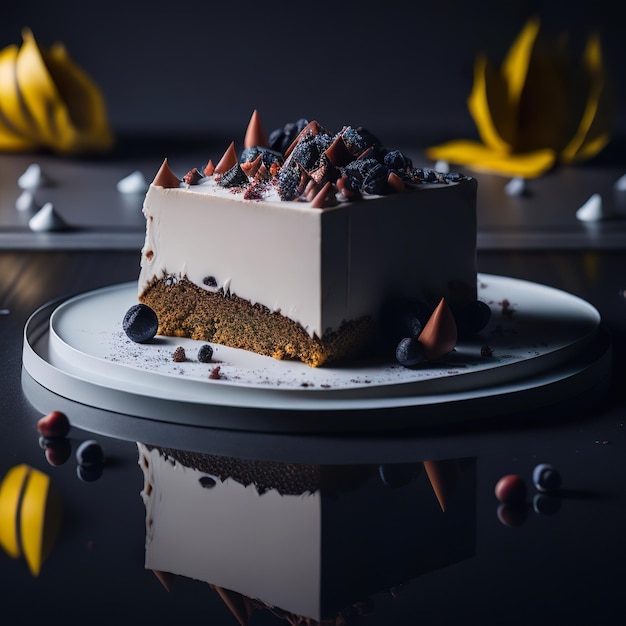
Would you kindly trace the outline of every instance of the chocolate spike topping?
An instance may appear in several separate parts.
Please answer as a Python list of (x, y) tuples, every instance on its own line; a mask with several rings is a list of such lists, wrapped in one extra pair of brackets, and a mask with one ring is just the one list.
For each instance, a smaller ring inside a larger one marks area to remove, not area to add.
[(165, 158), (152, 183), (153, 185), (165, 188), (175, 188), (179, 187), (181, 181), (172, 171), (169, 166), (167, 158)]
[(215, 167), (211, 159), (209, 159), (209, 160), (204, 168), (203, 172), (206, 176), (210, 176), (214, 175)]
[(234, 142), (231, 143), (222, 157), (214, 169), (214, 173), (223, 174), (230, 169), (235, 166), (238, 162), (238, 158), (236, 153), (235, 148)]
[(334, 185), (328, 180), (311, 202), (311, 207), (319, 209), (336, 205), (337, 203)]
[(387, 182), (390, 189), (398, 192), (405, 191), (405, 186), (404, 182), (400, 176), (394, 172), (390, 172), (388, 176)]
[(424, 346), (424, 358), (431, 361), (436, 360), (441, 358), (453, 350), (457, 342), (457, 329), (454, 317), (445, 299), (443, 297), (426, 323), (417, 340)]
[(244, 140), (244, 148), (257, 147), (255, 146), (265, 147), (269, 147), (269, 140), (262, 124), (257, 110), (255, 109), (252, 115), (248, 126), (246, 132)]

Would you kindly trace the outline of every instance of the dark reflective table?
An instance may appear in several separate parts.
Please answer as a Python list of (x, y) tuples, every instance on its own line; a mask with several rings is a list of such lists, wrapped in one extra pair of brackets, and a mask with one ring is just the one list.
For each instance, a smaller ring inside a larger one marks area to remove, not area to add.
[[(111, 414), (55, 396), (38, 387), (22, 370), (22, 332), (30, 313), (55, 298), (136, 278), (138, 253), (118, 251), (9, 251), (0, 253), (2, 363), (0, 409), (0, 474), (22, 464), (47, 475), (61, 505), (61, 531), (35, 577), (25, 559), (0, 552), (3, 610), (10, 624), (184, 623), (201, 620), (219, 624), (297, 623), (295, 615), (367, 624), (533, 623), (614, 624), (622, 611), (626, 470), (623, 387), (626, 326), (626, 252), (561, 251), (555, 252), (492, 251), (479, 253), (480, 271), (534, 280), (569, 291), (595, 304), (611, 337), (613, 369), (606, 391), (505, 420), (492, 416), (449, 427), (376, 434), (279, 434), (204, 429)], [(72, 449), (65, 463), (50, 465), (35, 426), (42, 414), (63, 409), (73, 424), (67, 439)], [(495, 482), (508, 473), (520, 474), (528, 488), (523, 507), (502, 511), (494, 494)], [(81, 442), (95, 438), (106, 455), (102, 472), (85, 476), (74, 456)], [(539, 463), (551, 463), (562, 475), (562, 490), (543, 497), (532, 484), (532, 471)], [(173, 478), (186, 475), (179, 486)]]
[[(116, 179), (138, 168), (151, 175), (154, 151), (101, 163), (43, 161), (59, 184), (48, 193), (81, 230), (57, 238), (28, 232), (25, 216), (15, 211), (15, 180), (33, 158), (0, 158), (0, 184), (0, 567), (2, 624), (61, 624), (311, 624), (320, 619), (330, 624), (396, 625), (431, 624), (618, 624), (623, 619), (624, 561), (626, 554), (626, 405), (623, 392), (626, 369), (626, 260), (624, 198), (610, 187), (624, 169), (623, 161), (597, 168), (564, 170), (534, 183), (529, 198), (505, 197), (502, 179), (486, 177), (479, 186), (479, 272), (527, 280), (566, 291), (591, 303), (602, 316), (602, 333), (610, 344), (608, 374), (593, 386), (555, 402), (548, 396), (535, 411), (516, 411), (515, 399), (501, 398), (501, 410), (429, 426), (362, 432), (259, 432), (205, 427), (112, 412), (56, 395), (31, 378), (21, 365), (25, 324), (35, 310), (58, 299), (137, 279), (142, 237), (141, 197), (121, 197), (111, 190)], [(63, 411), (72, 423), (68, 436), (55, 447), (42, 448), (36, 423), (45, 413)], [(615, 219), (595, 225), (576, 221), (574, 210), (599, 188)], [(497, 481), (508, 473), (522, 476), (527, 491), (520, 505), (502, 507), (493, 492)], [(542, 494), (532, 483), (533, 469), (546, 462), (559, 471), (563, 483), (557, 493)], [(77, 175), (82, 185), (102, 186), (103, 194), (94, 211), (82, 213), (82, 196), (63, 185)], [(78, 462), (77, 452), (90, 439), (104, 452), (104, 465), (87, 468)], [(189, 158), (173, 162), (187, 168)]]

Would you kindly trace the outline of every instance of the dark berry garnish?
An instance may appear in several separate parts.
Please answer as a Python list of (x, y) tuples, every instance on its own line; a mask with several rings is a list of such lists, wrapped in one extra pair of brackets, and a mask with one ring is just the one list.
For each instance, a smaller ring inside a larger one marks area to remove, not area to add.
[(388, 175), (388, 168), (383, 165), (373, 158), (356, 159), (340, 169), (341, 174), (347, 178), (346, 186), (349, 190), (369, 194), (382, 194), (386, 187)]
[(68, 434), (70, 429), (70, 423), (67, 417), (63, 412), (57, 411), (54, 411), (39, 419), (37, 423), (37, 428), (42, 437), (49, 439), (65, 438)]
[(275, 162), (282, 164), (283, 160), (282, 153), (262, 146), (252, 146), (244, 149), (240, 156), (240, 163), (253, 162), (260, 154), (263, 162), (268, 166)]
[(151, 308), (144, 304), (136, 304), (129, 308), (124, 317), (122, 325), (127, 336), (134, 342), (141, 343), (151, 340), (156, 335), (158, 328), (158, 321), (156, 313)]
[(215, 479), (210, 476), (204, 476), (200, 477), (199, 480), (200, 485), (204, 488), (213, 488), (217, 484)]
[(561, 486), (561, 474), (551, 465), (543, 463), (535, 466), (533, 473), (533, 482), (537, 490), (544, 493), (553, 492), (559, 490)]
[(217, 287), (217, 281), (215, 277), (213, 276), (207, 276), (203, 278), (203, 284), (210, 287)]
[(410, 158), (406, 156), (399, 150), (391, 150), (385, 154), (383, 161), (384, 165), (391, 169), (396, 170), (404, 170), (412, 168), (412, 162)]
[(406, 367), (414, 366), (420, 363), (424, 358), (424, 347), (415, 337), (406, 337), (400, 341), (396, 349), (396, 360), (402, 365)]
[(306, 119), (302, 118), (294, 123), (288, 123), (282, 128), (276, 129), (269, 134), (268, 141), (271, 149), (284, 154), (299, 134), (310, 122)]
[(211, 345), (207, 344), (201, 346), (198, 352), (198, 361), (203, 363), (207, 363), (211, 361), (213, 356), (213, 349)]
[(233, 188), (242, 187), (248, 184), (248, 178), (246, 174), (239, 163), (237, 163), (222, 175), (217, 183), (222, 187), (227, 188)]
[(184, 349), (181, 345), (174, 350), (173, 356), (172, 354), (173, 361), (178, 362), (184, 362), (186, 359), (186, 354)]
[(305, 136), (295, 147), (292, 153), (292, 158), (302, 166), (305, 170), (309, 171), (315, 169), (320, 163), (321, 156), (324, 152), (332, 143), (332, 136), (324, 134)]
[(278, 176), (278, 189), (281, 200), (286, 201), (294, 200), (298, 197), (301, 174), (297, 163), (294, 163), (290, 166), (286, 166), (280, 169)]
[(380, 313), (380, 322), (381, 336), (387, 345), (395, 347), (402, 338), (409, 337), (417, 338), (430, 314), (427, 306), (424, 302), (403, 297), (388, 299), (382, 306)]
[(378, 138), (365, 128), (360, 127), (356, 128), (349, 126), (343, 130), (342, 135), (347, 148), (354, 157), (361, 155), (366, 150), (372, 147), (374, 152), (380, 149), (381, 143)]
[(361, 185), (361, 192), (370, 195), (380, 195), (384, 193), (387, 187), (387, 183), (389, 172), (388, 168), (378, 162), (377, 164), (368, 171)]
[(466, 338), (479, 332), (485, 328), (491, 319), (491, 309), (488, 304), (480, 300), (476, 300), (471, 302), (453, 307), (452, 311), (457, 325), (457, 330), (459, 338)]
[(79, 446), (76, 452), (76, 458), (79, 465), (86, 467), (103, 465), (104, 461), (104, 454), (101, 445), (96, 440), (90, 439), (82, 442)]

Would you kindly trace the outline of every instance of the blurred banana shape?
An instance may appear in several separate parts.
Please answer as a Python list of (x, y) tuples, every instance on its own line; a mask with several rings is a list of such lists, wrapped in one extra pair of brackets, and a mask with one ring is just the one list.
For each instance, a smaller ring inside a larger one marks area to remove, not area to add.
[(592, 34), (587, 41), (579, 63), (574, 63), (565, 46), (558, 42), (553, 44), (541, 38), (540, 18), (534, 17), (528, 21), (511, 46), (501, 68), (496, 68), (483, 54), (475, 60), (473, 88), (466, 102), (481, 140), (455, 140), (426, 149), (427, 158), (465, 165), (472, 169), (496, 174), (529, 178), (543, 175), (557, 163), (573, 163), (585, 161), (597, 155), (610, 142), (613, 102), (598, 33)]
[(0, 151), (28, 151), (47, 149), (60, 154), (71, 155), (109, 150), (113, 146), (114, 138), (108, 123), (104, 99), (97, 85), (70, 57), (62, 44), (56, 44), (48, 49), (39, 47), (31, 30), (27, 28), (22, 31), (23, 42), (21, 46), (11, 45), (0, 51)]
[(0, 546), (13, 558), (24, 557), (33, 576), (38, 576), (44, 561), (48, 556), (59, 533), (61, 520), (61, 508), (58, 496), (46, 474), (25, 464), (20, 464), (9, 469), (0, 485)]

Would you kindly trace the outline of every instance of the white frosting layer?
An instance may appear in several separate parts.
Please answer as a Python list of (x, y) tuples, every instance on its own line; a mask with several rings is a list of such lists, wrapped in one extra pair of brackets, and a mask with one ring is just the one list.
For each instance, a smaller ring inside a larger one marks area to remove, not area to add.
[[(434, 306), (442, 296), (450, 298), (450, 281), (462, 282), (474, 290), (476, 283), (476, 182), (473, 178), (459, 183), (423, 185), (413, 191), (343, 203), (324, 209), (313, 209), (309, 203), (244, 200), (242, 195), (220, 187), (210, 178), (201, 184), (168, 189), (151, 185), (146, 196), (143, 209), (147, 222), (138, 289), (140, 295), (155, 278), (184, 276), (203, 289), (222, 289), (254, 303), (259, 303), (296, 321), (312, 336), (321, 336), (328, 330), (338, 328), (342, 322), (368, 315), (376, 317), (384, 297), (400, 294), (425, 297)], [(214, 277), (218, 287), (207, 286), (206, 277)]]
[(138, 442), (139, 462), (145, 478), (142, 496), (146, 510), (145, 568), (180, 575), (228, 589), (294, 613), (318, 620), (367, 595), (407, 582), (416, 576), (472, 556), (475, 549), (476, 485), (475, 459), (434, 461), (427, 464), (405, 464), (403, 475), (393, 466), (388, 466), (386, 476), (405, 476), (406, 482), (389, 487), (382, 480), (379, 466), (320, 466), (320, 489), (298, 495), (281, 495), (274, 488), (260, 494), (253, 484), (245, 487), (234, 479), (212, 476), (216, 485), (204, 488), (200, 481), (210, 474), (187, 467)]
[(239, 592), (300, 614), (318, 616), (321, 578), (321, 493), (282, 496), (274, 489), (260, 495), (253, 485), (246, 487), (231, 479), (221, 480), (215, 476), (216, 485), (211, 488), (204, 488), (198, 480), (209, 475), (164, 459), (157, 449), (150, 450), (138, 442), (140, 464), (144, 473), (145, 485), (142, 495), (146, 509), (146, 539), (145, 568), (181, 575)]

